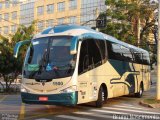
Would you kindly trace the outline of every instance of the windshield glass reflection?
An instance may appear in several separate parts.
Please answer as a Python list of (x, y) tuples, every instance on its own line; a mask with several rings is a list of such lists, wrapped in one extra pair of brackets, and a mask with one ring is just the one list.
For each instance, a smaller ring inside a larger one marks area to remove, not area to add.
[(64, 36), (66, 37), (49, 37), (41, 38), (33, 40), (27, 52), (26, 58), (24, 64), (24, 69), (23, 73), (25, 78), (35, 79), (40, 80), (48, 80), (58, 78), (67, 77), (72, 75), (75, 67), (76, 55), (71, 55), (70, 53), (70, 49), (71, 41), (72, 37), (68, 36)]

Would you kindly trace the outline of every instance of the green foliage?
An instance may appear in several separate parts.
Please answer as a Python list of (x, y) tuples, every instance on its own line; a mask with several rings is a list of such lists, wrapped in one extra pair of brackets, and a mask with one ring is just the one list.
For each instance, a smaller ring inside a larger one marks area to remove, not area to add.
[(32, 23), (29, 27), (22, 26), (24, 25), (19, 26), (18, 30), (17, 31), (12, 37), (12, 45), (14, 46), (17, 42), (25, 40), (31, 39), (34, 31), (35, 29), (35, 21), (33, 22)]
[(127, 13), (127, 9), (128, 3), (127, 3), (122, 0), (106, 0), (107, 10), (106, 12), (100, 15), (100, 17), (106, 16), (107, 18), (107, 23), (106, 27), (101, 29), (100, 31), (104, 33), (108, 34), (117, 38), (118, 39), (128, 43), (135, 44), (136, 39), (131, 30), (131, 25), (127, 19), (128, 19), (128, 17), (126, 13)]
[(11, 38), (11, 40), (8, 40), (10, 39), (3, 37), (5, 36), (0, 35), (0, 76), (3, 77), (3, 78), (6, 83), (6, 90), (10, 88), (9, 87), (11, 83), (21, 72), (22, 67), (25, 54), (26, 49), (27, 47), (22, 48), (22, 49), (18, 58), (17, 59), (13, 57), (13, 53), (15, 44), (19, 41), (25, 40), (27, 39), (31, 39), (34, 31), (35, 22), (34, 22), (29, 26), (30, 27), (20, 26), (17, 31)]
[(100, 18), (106, 16), (107, 18), (107, 22), (106, 27), (101, 29), (100, 31), (115, 37), (118, 39), (134, 45), (138, 44), (137, 43), (137, 21), (140, 20), (141, 22), (141, 31), (140, 35), (141, 43), (143, 46), (143, 48), (146, 48), (146, 42), (148, 39), (149, 34), (153, 26), (154, 26), (155, 20), (153, 17), (153, 14), (154, 10), (158, 7), (155, 5), (156, 6), (151, 6), (149, 2), (151, 0), (131, 0), (131, 2), (126, 2), (126, 0), (106, 0), (107, 9), (105, 13), (103, 13), (99, 16)]

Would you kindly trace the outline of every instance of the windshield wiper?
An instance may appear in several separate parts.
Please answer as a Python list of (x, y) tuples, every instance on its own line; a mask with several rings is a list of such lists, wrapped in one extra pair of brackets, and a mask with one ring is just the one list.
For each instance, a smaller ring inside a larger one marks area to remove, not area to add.
[[(30, 73), (29, 78), (31, 78), (35, 76), (37, 72), (39, 76), (45, 68), (46, 67), (46, 62), (47, 62), (47, 53), (48, 53), (46, 49), (42, 57), (42, 59), (40, 60), (40, 62), (39, 62), (39, 68), (38, 68), (38, 71), (37, 70)], [(33, 51), (32, 52), (33, 52)], [(33, 54), (33, 53), (32, 53)], [(30, 59), (31, 59), (31, 58)]]
[(35, 71), (29, 75), (30, 79), (32, 77), (34, 77), (34, 79), (40, 79), (42, 74), (42, 71), (45, 71), (47, 62), (47, 55), (48, 53), (46, 49), (45, 51), (42, 58), (39, 63), (39, 67), (38, 71)]
[(40, 59), (39, 66), (39, 70), (35, 73), (39, 73), (33, 77), (35, 78), (36, 80), (37, 78), (40, 79), (42, 75), (41, 76), (42, 72), (42, 71), (46, 71), (47, 64), (49, 59), (49, 49), (50, 39), (48, 42), (47, 48), (45, 50), (41, 60)]
[(39, 67), (38, 74), (41, 74), (41, 72), (46, 70), (47, 63), (48, 53), (46, 49), (41, 60), (39, 64)]

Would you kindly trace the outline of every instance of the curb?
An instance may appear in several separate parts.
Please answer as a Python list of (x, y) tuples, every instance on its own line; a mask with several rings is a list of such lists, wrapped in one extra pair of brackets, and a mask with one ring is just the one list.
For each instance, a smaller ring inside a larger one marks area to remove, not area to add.
[(149, 104), (145, 103), (142, 101), (140, 101), (139, 104), (145, 107), (152, 108), (160, 108), (155, 106), (157, 105), (155, 104)]
[(18, 93), (0, 93), (0, 95), (20, 95), (20, 92), (16, 92)]

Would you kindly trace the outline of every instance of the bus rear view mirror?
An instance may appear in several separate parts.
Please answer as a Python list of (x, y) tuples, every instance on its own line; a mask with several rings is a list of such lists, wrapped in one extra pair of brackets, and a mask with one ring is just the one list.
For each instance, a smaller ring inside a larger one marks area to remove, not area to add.
[(14, 57), (17, 58), (18, 56), (19, 50), (21, 46), (25, 45), (30, 44), (31, 41), (29, 40), (24, 40), (26, 41), (21, 41), (17, 43), (16, 44), (14, 48)]
[(77, 37), (73, 37), (71, 42), (70, 51), (71, 56), (72, 55), (77, 54), (77, 50), (78, 42), (78, 38)]

